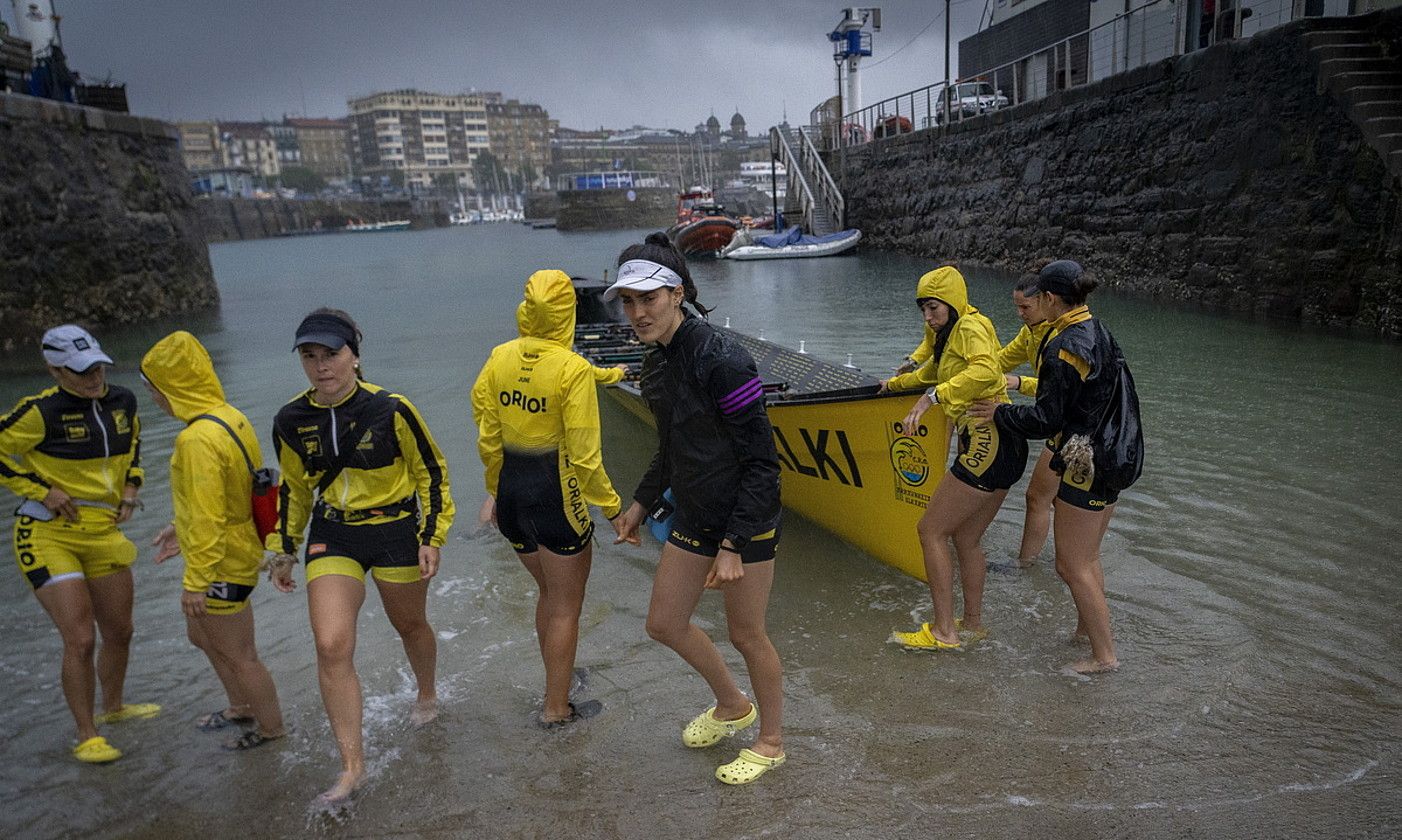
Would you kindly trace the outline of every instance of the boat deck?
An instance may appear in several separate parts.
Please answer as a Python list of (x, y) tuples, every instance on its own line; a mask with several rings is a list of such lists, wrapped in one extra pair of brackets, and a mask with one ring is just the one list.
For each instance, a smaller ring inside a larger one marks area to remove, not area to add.
[[(755, 360), (769, 403), (810, 402), (874, 395), (880, 381), (858, 369), (833, 364), (803, 353), (724, 327), (715, 328), (745, 347)], [(638, 341), (630, 325), (606, 322), (578, 324), (575, 333), (575, 350), (599, 367), (626, 365), (627, 371), (620, 387), (636, 390), (646, 347)]]

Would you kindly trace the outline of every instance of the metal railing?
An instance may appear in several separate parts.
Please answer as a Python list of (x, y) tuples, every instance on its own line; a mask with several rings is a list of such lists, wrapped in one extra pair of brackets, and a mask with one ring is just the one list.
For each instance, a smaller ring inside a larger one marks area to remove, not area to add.
[(798, 155), (789, 145), (785, 132), (788, 127), (786, 123), (784, 126), (771, 127), (770, 131), (771, 153), (785, 168), (788, 175), (788, 197), (786, 203), (796, 198), (801, 210), (803, 227), (811, 232), (814, 217), (815, 195), (806, 177), (804, 168), (801, 164)]
[(797, 131), (799, 138), (799, 156), (803, 170), (817, 190), (819, 203), (826, 211), (828, 218), (835, 230), (843, 228), (845, 221), (845, 200), (807, 132), (801, 126)]
[[(946, 86), (942, 81), (892, 97), (844, 116), (841, 132), (830, 124), (813, 128), (832, 146), (834, 141), (850, 146), (918, 130), (962, 122), (992, 111), (1045, 97), (1052, 92), (1091, 84), (1117, 74), (1228, 39), (1248, 37), (1306, 16), (1307, 5), (1299, 0), (1217, 1), (1215, 15), (1193, 14), (1192, 0), (1152, 0), (1106, 22), (1025, 55)], [(1322, 0), (1322, 12), (1343, 16), (1352, 12), (1350, 0)], [(979, 92), (965, 90), (966, 85), (984, 86)]]

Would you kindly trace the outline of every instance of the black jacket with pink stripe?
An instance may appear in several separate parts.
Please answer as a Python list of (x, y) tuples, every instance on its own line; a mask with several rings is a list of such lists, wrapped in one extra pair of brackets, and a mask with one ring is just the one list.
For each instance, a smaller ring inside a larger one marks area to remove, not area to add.
[(728, 536), (749, 539), (776, 528), (780, 515), (780, 467), (756, 364), (747, 350), (704, 320), (688, 313), (668, 344), (651, 349), (643, 359), (641, 390), (656, 420), (660, 447), (633, 497), (649, 510), (655, 510), (665, 489), (671, 487), (678, 513), (690, 526)]

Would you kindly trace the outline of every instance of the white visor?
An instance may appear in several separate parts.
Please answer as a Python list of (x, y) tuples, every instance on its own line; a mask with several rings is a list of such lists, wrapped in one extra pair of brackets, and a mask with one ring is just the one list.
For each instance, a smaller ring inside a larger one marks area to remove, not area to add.
[(607, 302), (615, 299), (620, 291), (625, 289), (641, 292), (650, 291), (665, 287), (673, 288), (685, 285), (682, 278), (672, 270), (661, 264), (646, 260), (636, 259), (625, 262), (619, 267), (616, 281), (603, 293), (603, 300)]

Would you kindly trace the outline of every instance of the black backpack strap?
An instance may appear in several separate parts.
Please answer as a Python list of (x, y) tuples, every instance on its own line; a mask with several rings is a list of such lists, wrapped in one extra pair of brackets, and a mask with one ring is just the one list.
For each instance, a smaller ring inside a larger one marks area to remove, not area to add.
[(194, 418), (191, 422), (199, 420), (208, 420), (216, 423), (224, 428), (230, 435), (238, 447), (245, 460), (247, 468), (250, 474), (256, 477), (257, 471), (246, 448), (235, 431), (230, 425), (220, 418), (211, 414), (201, 414)]

